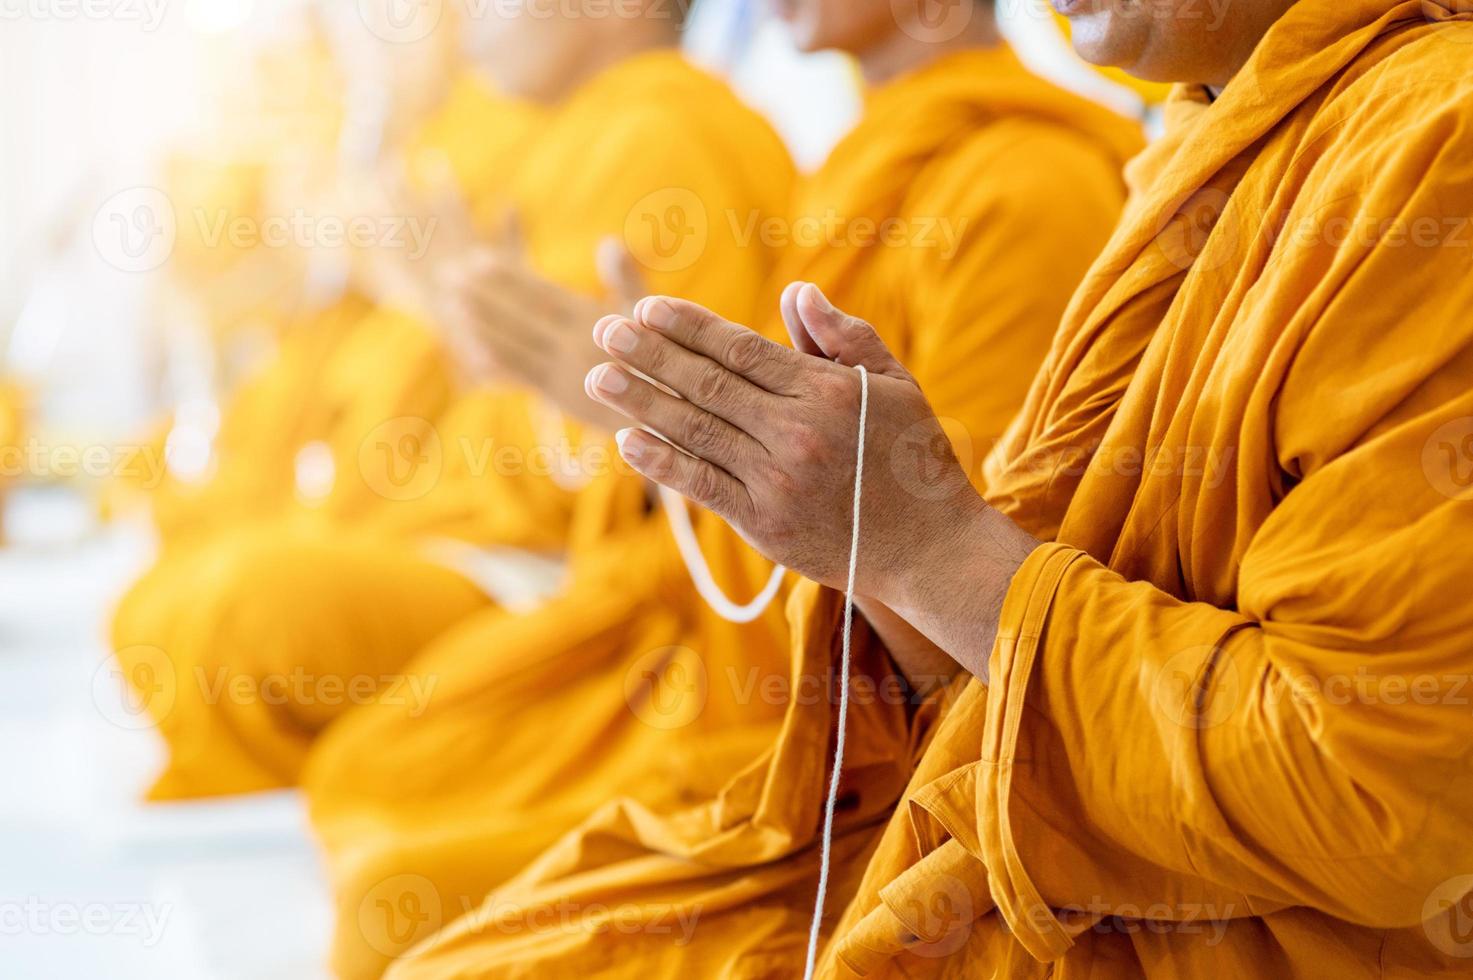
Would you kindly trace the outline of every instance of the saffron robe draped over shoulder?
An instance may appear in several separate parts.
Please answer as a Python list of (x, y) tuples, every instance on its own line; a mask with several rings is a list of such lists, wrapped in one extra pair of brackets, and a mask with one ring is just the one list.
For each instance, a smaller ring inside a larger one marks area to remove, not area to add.
[[(467, 913), (393, 967), (395, 977), (650, 976), (792, 976), (800, 972), (815, 870), (810, 852), (828, 743), (825, 686), (831, 620), (802, 621), (758, 662), (750, 631), (745, 651), (719, 648), (716, 627), (673, 560), (681, 605), (693, 622), (679, 641), (698, 653), (697, 670), (667, 676), (655, 692), (675, 704), (703, 703), (701, 716), (668, 731), (650, 732), (645, 702), (621, 703), (618, 688), (598, 721), (602, 731), (637, 732), (644, 755), (606, 749), (580, 756), (561, 744), (579, 714), (558, 689), (587, 686), (588, 661), (566, 654), (546, 658), (539, 688), (501, 691), (488, 675), (474, 708), (452, 728), (484, 754), (493, 739), (548, 743), (538, 762), (556, 762), (542, 798), (510, 799), (502, 787), (503, 753), (476, 760), (457, 750), (442, 779), (477, 779), (478, 818), (511, 804), (537, 814), (573, 780), (599, 808), (510, 882), (486, 896), (463, 894), (421, 859), (379, 869), (377, 898), (396, 887), (426, 887), (445, 918)], [(815, 281), (841, 306), (870, 320), (931, 393), (962, 453), (977, 460), (1006, 427), (1047, 347), (1068, 295), (1115, 222), (1124, 194), (1119, 168), (1140, 143), (1133, 126), (1026, 73), (1007, 48), (949, 55), (870, 94), (863, 119), (806, 185), (792, 221), (793, 241), (779, 266), (775, 288), (792, 279)], [(841, 840), (839, 893), (854, 891), (844, 871), (871, 846), (880, 822), (905, 785), (913, 739), (925, 728), (891, 690), (856, 707), (868, 724), (853, 729), (842, 823), (869, 829)], [(322, 745), (322, 786), (375, 742), (338, 740), (355, 726), (347, 725)], [(598, 671), (614, 677), (639, 668), (642, 648), (609, 629)], [(740, 542), (717, 521), (703, 521), (708, 552), (735, 555)], [(378, 777), (386, 789), (425, 770), (424, 750)], [(489, 836), (460, 840), (459, 860), (510, 845)], [(732, 746), (722, 770), (696, 771), (690, 763)], [(916, 492), (926, 492), (924, 462), (902, 454), (892, 464), (917, 471)], [(647, 625), (673, 615), (668, 606), (639, 610)], [(725, 728), (712, 732), (702, 723), (719, 706)], [(811, 587), (799, 585), (789, 602), (803, 607)], [(871, 676), (885, 666), (867, 653)]]
[[(223, 671), (255, 681), (287, 669), (336, 686), (361, 674), (360, 660), (403, 669), (422, 646), (490, 601), (464, 576), (428, 556), (420, 538), (433, 532), (473, 544), (527, 544), (537, 534), (550, 541), (627, 530), (646, 518), (642, 485), (627, 467), (609, 467), (581, 494), (560, 488), (528, 458), (545, 438), (529, 415), (524, 394), (469, 395), (439, 421), (403, 417), (373, 440), (360, 435), (323, 510), (312, 526), (255, 525), (212, 538), (206, 547), (164, 559), (127, 597), (114, 622), (114, 643), (127, 673), (130, 660), (166, 657), (179, 684), (157, 721), (171, 748), (168, 767), (152, 791), (159, 798), (216, 794), (292, 784), (318, 731), (350, 705), (338, 698), (336, 712), (324, 713), (323, 705), (211, 699), (193, 677)], [(517, 150), (526, 163), (505, 175), (506, 197), (518, 207), (530, 261), (540, 273), (574, 289), (596, 290), (595, 253), (601, 239), (646, 229), (640, 214), (664, 214), (671, 197), (694, 219), (698, 210), (708, 216), (691, 251), (659, 257), (634, 232), (626, 237), (655, 289), (689, 291), (716, 305), (748, 311), (772, 263), (772, 249), (738, 240), (725, 216), (778, 214), (790, 199), (792, 166), (777, 134), (722, 83), (670, 50), (629, 58), (590, 81), (548, 120), (533, 144)], [(423, 465), (423, 480), (398, 461), (371, 452), (379, 441), (397, 453), (400, 440), (438, 431), (440, 455)], [(539, 526), (539, 514), (519, 501), (569, 496), (563, 529)], [(503, 471), (488, 446), (512, 449), (517, 466)], [(366, 352), (357, 379), (373, 377)], [(483, 648), (469, 655), (474, 663), (487, 658)]]
[(1199, 89), (1176, 93), (1167, 138), (1136, 163), (1134, 204), (1080, 293), (1018, 422), (992, 461), (989, 498), (1045, 543), (1012, 579), (990, 663), (990, 688), (974, 682), (939, 731), (838, 932), (824, 976), (925, 977), (1467, 976), (1472, 949), (1465, 924), (1473, 883), (1473, 721), (1467, 699), (1473, 608), (1466, 600), (1473, 515), (1473, 234), (1473, 10), (1435, 3), (1301, 0), (1270, 30), (1240, 74), (1210, 106)]

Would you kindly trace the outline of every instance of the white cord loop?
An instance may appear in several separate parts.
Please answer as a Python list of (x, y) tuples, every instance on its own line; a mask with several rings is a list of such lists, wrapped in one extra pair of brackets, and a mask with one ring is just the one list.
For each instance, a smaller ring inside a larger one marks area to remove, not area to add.
[(867, 424), (868, 378), (866, 369), (859, 364), (860, 398), (850, 551), (845, 598), (841, 647), (840, 688), (834, 758), (823, 820), (819, 880), (808, 946), (804, 980), (812, 980), (815, 971), (821, 924), (829, 881), (834, 821), (846, 744), (846, 733), (849, 702), (849, 679), (851, 667), (851, 639), (856, 575), (860, 535), (861, 500)]
[(787, 568), (780, 565), (775, 566), (769, 580), (757, 596), (747, 603), (739, 605), (728, 597), (715, 580), (697, 539), (684, 497), (667, 487), (659, 486), (659, 495), (680, 554), (698, 594), (715, 613), (731, 623), (742, 624), (754, 621), (769, 607), (779, 592)]

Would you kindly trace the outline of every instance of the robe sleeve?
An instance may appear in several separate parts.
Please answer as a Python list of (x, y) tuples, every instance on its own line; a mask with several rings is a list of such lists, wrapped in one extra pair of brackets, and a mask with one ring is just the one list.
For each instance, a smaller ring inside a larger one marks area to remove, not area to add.
[[(1146, 582), (1127, 580), (1082, 551), (1058, 542), (1042, 546), (1023, 564), (1008, 592), (990, 665), (990, 695), (974, 806), (993, 895), (1003, 915), (1035, 955), (1049, 960), (1069, 947), (1058, 909), (1155, 918), (1237, 918), (1300, 905), (1370, 928), (1407, 928), (1434, 916), (1439, 887), (1466, 867), (1473, 833), (1473, 552), (1473, 333), (1467, 325), (1469, 253), (1375, 246), (1354, 257), (1352, 271), (1317, 308), (1265, 422), (1287, 491), (1241, 546), (1234, 603), (1187, 602)], [(1233, 513), (1194, 516), (1221, 526)]]

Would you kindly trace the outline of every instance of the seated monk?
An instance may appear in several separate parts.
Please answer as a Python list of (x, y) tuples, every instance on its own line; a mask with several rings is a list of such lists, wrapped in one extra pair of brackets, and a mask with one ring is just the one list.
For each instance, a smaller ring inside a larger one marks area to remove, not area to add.
[[(781, 737), (790, 640), (781, 608), (773, 605), (742, 625), (709, 608), (683, 565), (679, 542), (662, 520), (638, 537), (608, 542), (564, 596), (527, 615), (484, 612), (459, 625), (415, 659), (414, 670), (439, 682), (425, 711), (416, 717), (388, 701), (343, 716), (315, 745), (301, 779), (331, 867), (339, 911), (334, 964), (346, 976), (366, 975), (449, 919), (470, 909), (572, 825), (622, 793), (663, 812), (713, 800), (737, 779), (724, 813), (733, 818), (755, 803), (761, 787), (741, 775)], [(978, 3), (968, 29), (941, 42), (914, 23), (896, 24), (888, 0), (824, 0), (795, 7), (796, 31), (804, 47), (844, 49), (856, 55), (869, 82), (863, 117), (801, 189), (792, 218), (765, 234), (790, 236), (772, 284), (810, 278), (887, 327), (886, 339), (934, 393), (955, 443), (979, 460), (1020, 407), (1031, 373), (1041, 362), (1071, 288), (1117, 218), (1124, 194), (1118, 167), (1140, 144), (1136, 126), (1029, 74), (998, 38), (990, 7)], [(694, 516), (695, 532), (720, 591), (743, 600), (759, 593), (773, 568), (709, 514)], [(927, 429), (894, 460), (898, 466), (928, 465), (936, 448)], [(765, 332), (782, 333), (775, 287)], [(913, 489), (929, 493), (923, 468)], [(399, 911), (416, 908), (433, 914), (406, 918)], [(664, 870), (638, 882), (653, 888)]]
[[(615, 361), (589, 379), (595, 395), (691, 453), (634, 428), (621, 433), (622, 454), (641, 472), (711, 507), (768, 556), (857, 599), (852, 695), (818, 977), (1467, 977), (1473, 866), (1473, 722), (1464, 688), (1473, 664), (1473, 556), (1473, 318), (1473, 22), (1452, 0), (1265, 0), (1226, 7), (1211, 27), (1190, 4), (1124, 7), (1084, 0), (1069, 7), (1080, 52), (1152, 78), (1177, 78), (1165, 138), (1131, 164), (1132, 204), (1077, 294), (1019, 416), (988, 462), (980, 496), (962, 465), (946, 463), (946, 493), (918, 495), (886, 459), (916, 426), (940, 434), (925, 388), (870, 325), (833, 307), (814, 285), (795, 285), (784, 303), (796, 351), (763, 340), (690, 303), (656, 296), (594, 330)], [(628, 800), (611, 805), (481, 907), (395, 964), (390, 977), (640, 976), (801, 976), (815, 890), (835, 710), (823, 702), (790, 705), (791, 731), (744, 793), (665, 819)], [(826, 678), (836, 669), (843, 596), (815, 588), (791, 602), (798, 671)], [(865, 693), (895, 672), (961, 688), (939, 721)], [(861, 376), (869, 370), (857, 568), (849, 579)], [(630, 371), (644, 372), (689, 400), (671, 398)]]
[[(440, 418), (352, 416), (352, 440), (327, 507), (336, 519), (318, 518), (312, 528), (252, 525), (179, 556), (170, 554), (126, 596), (114, 623), (114, 645), (126, 677), (135, 680), (169, 746), (168, 765), (149, 793), (157, 799), (238, 793), (293, 785), (316, 734), (346, 710), (376, 698), (407, 703), (411, 718), (438, 681), (405, 676), (409, 658), (453, 624), (494, 604), (476, 579), (433, 549), (441, 537), (476, 546), (506, 544), (553, 549), (649, 521), (643, 480), (616, 461), (607, 409), (596, 442), (607, 445), (598, 477), (583, 490), (561, 488), (538, 460), (543, 441), (526, 394), (505, 386), (472, 390)], [(492, 142), (506, 151), (476, 177), (515, 209), (522, 258), (497, 264), (497, 288), (535, 292), (539, 311), (555, 300), (570, 312), (557, 327), (578, 339), (577, 357), (563, 365), (581, 407), (581, 378), (602, 356), (587, 338), (586, 322), (611, 306), (602, 289), (597, 246), (611, 236), (623, 240), (640, 279), (701, 296), (714, 307), (750, 313), (776, 256), (776, 247), (740, 236), (748, 221), (761, 225), (787, 207), (794, 167), (776, 131), (721, 81), (689, 62), (677, 49), (681, 24), (666, 4), (650, 0), (644, 17), (549, 17), (537, 9), (520, 16), (467, 18), (480, 68), (495, 75), (505, 93), (547, 106), (533, 140), (501, 145), (496, 122), (473, 109), (486, 100), (456, 98), (447, 109), (470, 132), (437, 119), (430, 128), (453, 167), (477, 146)], [(358, 345), (333, 363), (323, 382), (372, 386), (380, 368), (370, 347)], [(381, 317), (405, 322), (438, 349), (430, 325), (391, 309)], [(557, 441), (571, 441), (556, 413)], [(154, 697), (160, 676), (168, 679), (164, 697)], [(516, 326), (496, 320), (484, 333)]]

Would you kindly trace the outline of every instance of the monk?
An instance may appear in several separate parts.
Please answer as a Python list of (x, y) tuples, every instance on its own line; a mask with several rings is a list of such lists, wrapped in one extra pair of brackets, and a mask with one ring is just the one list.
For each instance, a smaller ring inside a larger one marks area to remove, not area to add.
[[(469, 206), (496, 203), (501, 185), (486, 174), (503, 171), (518, 145), (536, 130), (536, 110), (496, 94), (481, 70), (459, 70), (460, 23), (448, 9), (439, 29), (411, 44), (381, 42), (358, 23), (335, 31), (315, 18), (321, 50), (274, 52), (263, 70), (268, 106), (253, 114), (277, 125), (255, 124), (265, 163), (253, 211), (246, 213), (186, 197), (175, 204), (192, 247), (168, 266), (193, 288), (203, 278), (211, 308), (232, 299), (266, 319), (278, 342), (275, 357), (230, 391), (216, 432), (188, 417), (175, 418), (169, 449), (177, 461), (208, 444), (209, 456), (194, 467), (172, 465), (170, 478), (152, 495), (153, 512), (164, 547), (188, 546), (261, 519), (304, 525), (361, 518), (373, 502), (357, 472), (360, 443), (384, 418), (439, 416), (453, 394), (449, 369), (435, 336), (420, 321), (417, 298), (392, 271), (426, 264), (455, 229), (421, 200), (433, 181), (454, 180)], [(328, 230), (330, 221), (378, 222), (382, 247), (354, 250), (324, 238), (247, 249), (255, 265), (297, 266), (284, 286), (239, 273), (216, 283), (195, 273), (191, 250), (213, 259), (224, 244), (191, 242), (197, 235), (242, 219), (268, 232), (267, 222), (300, 214)], [(420, 192), (412, 199), (388, 200), (379, 185), (399, 179)], [(282, 95), (279, 85), (303, 86), (322, 73), (337, 81)], [(288, 295), (263, 305), (269, 285)], [(327, 62), (309, 74), (298, 63)]]
[[(813, 284), (796, 284), (784, 304), (797, 351), (766, 342), (690, 303), (658, 296), (595, 329), (615, 361), (589, 380), (598, 397), (698, 454), (685, 455), (638, 428), (621, 433), (622, 453), (639, 470), (714, 508), (763, 552), (832, 589), (848, 582), (861, 365), (869, 372), (856, 594), (867, 625), (854, 633), (854, 700), (836, 836), (833, 887), (820, 977), (1464, 976), (1472, 949), (1466, 926), (1473, 875), (1473, 719), (1466, 702), (1473, 610), (1468, 604), (1473, 350), (1473, 243), (1465, 233), (1473, 206), (1473, 22), (1451, 2), (1275, 0), (1225, 7), (1211, 29), (1190, 5), (1123, 8), (1088, 0), (1068, 6), (1080, 52), (1151, 78), (1177, 78), (1165, 138), (1130, 165), (1133, 202), (1072, 302), (1021, 414), (988, 462), (981, 495), (961, 465), (947, 461), (944, 494), (918, 496), (878, 460), (914, 426), (940, 432), (924, 387), (869, 324), (836, 308)], [(593, 872), (505, 895), (478, 933), (466, 921), (397, 965), (394, 977), (572, 975), (615, 962), (603, 975), (799, 975), (805, 938), (783, 917), (782, 868), (813, 898), (814, 849), (828, 743), (808, 725), (776, 755), (802, 755), (783, 807), (761, 804), (773, 865), (731, 869), (731, 819), (702, 842), (706, 888), (595, 891)], [(648, 883), (681, 867), (646, 845), (655, 828), (630, 805), (538, 870), (586, 869), (609, 855), (643, 861)], [(963, 688), (911, 769), (913, 720), (858, 694), (887, 673), (936, 675)], [(801, 658), (822, 677), (833, 669), (840, 599), (829, 593), (791, 606)], [(611, 903), (627, 902), (618, 924), (589, 914), (553, 938), (527, 926), (554, 901)], [(682, 947), (640, 932), (661, 901), (666, 922), (694, 909), (700, 918)], [(830, 705), (795, 707), (793, 718), (833, 735)], [(677, 401), (627, 371), (632, 367), (690, 398)], [(712, 433), (698, 448), (680, 435)], [(619, 371), (623, 389), (597, 384)]]
[[(729, 622), (694, 588), (676, 537), (662, 521), (593, 555), (566, 595), (527, 616), (479, 613), (416, 658), (415, 672), (439, 678), (435, 694), (418, 717), (387, 701), (343, 717), (314, 747), (302, 780), (332, 868), (339, 915), (334, 964), (346, 976), (370, 975), (443, 922), (469, 910), (569, 827), (622, 793), (663, 814), (724, 798), (723, 813), (736, 819), (765, 793), (746, 773), (778, 739), (784, 724), (789, 638), (780, 606), (752, 609), (748, 624)], [(887, 0), (856, 7), (853, 0), (827, 0), (794, 8), (795, 28), (804, 46), (854, 52), (869, 79), (865, 116), (803, 187), (791, 218), (763, 234), (789, 236), (772, 283), (814, 278), (890, 327), (889, 341), (943, 399), (951, 439), (979, 461), (1021, 404), (1029, 373), (1043, 358), (1071, 281), (1089, 262), (1079, 243), (1102, 245), (1124, 197), (1118, 168), (1140, 142), (1134, 125), (1029, 75), (999, 40), (990, 7), (978, 4), (966, 31), (944, 39), (892, 20)], [(711, 578), (730, 601), (744, 603), (771, 581), (772, 565), (749, 551), (720, 521), (696, 514), (694, 528)], [(893, 461), (917, 474), (916, 493), (927, 493), (926, 464), (935, 450), (928, 431)], [(619, 853), (594, 849), (588, 860), (611, 863)], [(635, 884), (654, 888), (662, 872)], [(763, 330), (782, 332), (776, 315)], [(701, 967), (688, 976), (721, 975)]]
[[(494, 604), (472, 572), (432, 550), (442, 536), (465, 546), (516, 545), (553, 551), (649, 520), (642, 479), (615, 461), (610, 427), (588, 439), (606, 445), (587, 488), (557, 485), (558, 471), (538, 464), (545, 415), (563, 443), (579, 439), (560, 418), (506, 385), (461, 397), (444, 416), (356, 416), (340, 427), (356, 438), (314, 528), (249, 526), (177, 560), (169, 556), (125, 598), (113, 629), (119, 661), (141, 689), (168, 678), (155, 718), (170, 748), (167, 766), (149, 793), (157, 799), (238, 793), (293, 785), (312, 741), (333, 718), (374, 699), (400, 703), (415, 718), (442, 678), (406, 674), (408, 660), (453, 624)], [(585, 351), (570, 365), (572, 389), (601, 355), (585, 335), (591, 311), (609, 309), (597, 260), (600, 244), (611, 236), (623, 242), (642, 279), (693, 293), (722, 308), (755, 312), (754, 297), (771, 270), (776, 247), (737, 236), (744, 221), (763, 222), (783, 212), (789, 197), (793, 168), (776, 132), (722, 82), (694, 66), (675, 50), (680, 24), (662, 3), (638, 17), (550, 18), (533, 9), (521, 17), (467, 20), (485, 44), (475, 47), (506, 81), (505, 90), (547, 108), (534, 139), (507, 148), (511, 166), (488, 177), (516, 212), (521, 258), (497, 266), (507, 285), (582, 301), (572, 325)], [(328, 381), (371, 384), (384, 348), (366, 343), (334, 357)], [(446, 125), (436, 131), (472, 143), (460, 126)], [(481, 122), (479, 140), (494, 140), (494, 122)]]

